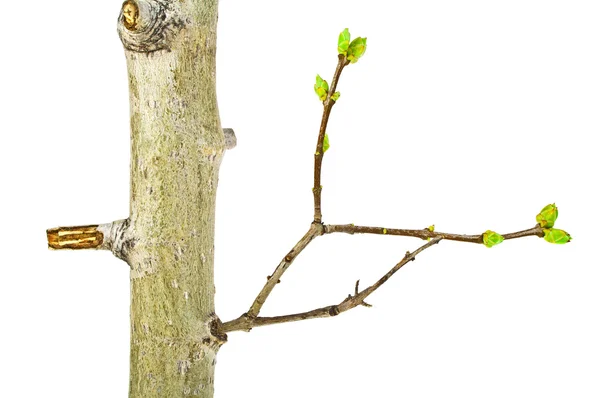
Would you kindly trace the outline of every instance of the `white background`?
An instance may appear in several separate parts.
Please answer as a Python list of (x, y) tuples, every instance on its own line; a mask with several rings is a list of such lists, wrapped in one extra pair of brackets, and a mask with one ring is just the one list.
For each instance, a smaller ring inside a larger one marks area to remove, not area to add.
[[(434, 222), (438, 231), (461, 233), (510, 232), (534, 226), (537, 211), (555, 201), (561, 210), (557, 225), (573, 234), (573, 243), (555, 247), (536, 237), (506, 242), (494, 248), (445, 241), (423, 253), (370, 298), (373, 309), (359, 308), (338, 317), (255, 329), (250, 333), (232, 333), (219, 354), (215, 397), (463, 397), (600, 397), (600, 262), (598, 258), (598, 146), (600, 97), (599, 4), (594, 1), (261, 1), (221, 0), (218, 49), (218, 93), (223, 126), (236, 128), (238, 147), (226, 154), (220, 178), (216, 244), (217, 312), (224, 321), (244, 313), (272, 270), (308, 227), (312, 214), (312, 161), (322, 108), (312, 89), (316, 72), (330, 81), (336, 62), (337, 34), (346, 26), (354, 36), (368, 36), (368, 49), (364, 58), (344, 71), (329, 128), (331, 147), (324, 161), (324, 221), (422, 229)], [(51, 252), (46, 249), (46, 227), (106, 222), (128, 216), (129, 150), (127, 79), (124, 56), (115, 28), (121, 0), (9, 2), (3, 6), (1, 70), (0, 164), (1, 182), (0, 397), (126, 397), (128, 388), (129, 286), (127, 266), (105, 251)], [(320, 237), (299, 257), (264, 307), (264, 315), (284, 314), (336, 303), (350, 293), (357, 278), (369, 285), (423, 241), (393, 236), (339, 236)]]

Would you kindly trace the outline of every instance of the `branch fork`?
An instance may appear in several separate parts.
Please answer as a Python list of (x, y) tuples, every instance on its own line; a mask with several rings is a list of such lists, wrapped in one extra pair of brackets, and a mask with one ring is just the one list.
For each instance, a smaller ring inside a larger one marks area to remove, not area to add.
[[(332, 97), (336, 90), (342, 72), (349, 62), (345, 54), (340, 53), (333, 79), (323, 103), (323, 115), (321, 120), (314, 159), (314, 184), (312, 189), (314, 200), (314, 217), (310, 228), (300, 240), (281, 261), (272, 274), (267, 277), (267, 281), (255, 299), (248, 311), (236, 319), (221, 324), (221, 333), (240, 330), (249, 331), (254, 327), (310, 319), (335, 316), (358, 306), (372, 307), (364, 300), (388, 280), (392, 275), (409, 262), (414, 261), (419, 253), (443, 240), (452, 240), (456, 241), (483, 244), (484, 240), (483, 234), (473, 235), (468, 235), (438, 232), (434, 232), (432, 227), (418, 230), (360, 226), (352, 224), (340, 225), (325, 225), (322, 221), (321, 196), (322, 192), (321, 177), (322, 165), (324, 154), (324, 141), (331, 111), (336, 102)], [(300, 253), (314, 239), (319, 236), (334, 233), (392, 235), (414, 237), (422, 239), (428, 242), (412, 252), (407, 251), (401, 261), (394, 266), (374, 284), (362, 290), (358, 289), (360, 280), (355, 283), (354, 295), (349, 295), (340, 303), (301, 313), (271, 317), (260, 317), (259, 313), (275, 286), (280, 282), (283, 275)], [(539, 224), (532, 228), (503, 235), (504, 239), (512, 239), (530, 236), (544, 237), (544, 232)]]
[[(351, 300), (352, 299), (359, 296), (359, 286), (360, 280), (357, 280), (355, 286), (354, 292), (354, 296), (350, 295), (349, 294), (347, 298), (345, 301)], [(360, 303), (360, 305), (367, 307), (372, 307), (372, 305), (367, 303), (363, 300)]]

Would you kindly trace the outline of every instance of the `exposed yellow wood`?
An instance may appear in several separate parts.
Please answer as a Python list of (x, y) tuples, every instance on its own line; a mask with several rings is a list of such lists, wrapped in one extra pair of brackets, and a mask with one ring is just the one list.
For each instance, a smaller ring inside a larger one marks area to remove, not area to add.
[(48, 229), (47, 232), (47, 239), (49, 248), (54, 249), (90, 249), (102, 247), (101, 246), (104, 240), (104, 236), (102, 232), (97, 229), (99, 225), (90, 225), (86, 226), (63, 227)]
[(123, 3), (122, 7), (122, 11), (124, 18), (124, 24), (127, 29), (132, 30), (136, 30), (139, 16), (139, 10), (138, 6), (135, 2), (128, 0)]

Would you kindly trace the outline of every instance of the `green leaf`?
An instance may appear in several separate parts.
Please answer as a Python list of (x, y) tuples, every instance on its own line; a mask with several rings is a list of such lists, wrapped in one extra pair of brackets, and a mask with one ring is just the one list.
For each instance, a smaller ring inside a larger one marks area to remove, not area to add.
[(555, 204), (549, 204), (542, 209), (540, 213), (536, 216), (536, 220), (542, 228), (549, 228), (553, 227), (556, 220), (558, 216), (558, 210)]
[(333, 101), (337, 101), (340, 97), (340, 95), (341, 95), (339, 91), (337, 92), (335, 92), (331, 97), (331, 98)]
[(547, 242), (555, 244), (564, 244), (570, 242), (572, 239), (570, 235), (566, 231), (558, 229), (551, 228), (549, 229), (544, 229), (544, 238)]
[(486, 247), (490, 248), (500, 243), (504, 240), (503, 236), (493, 231), (489, 230), (487, 230), (487, 231), (483, 233), (483, 242)]
[(365, 38), (358, 37), (351, 42), (348, 48), (346, 58), (352, 63), (356, 63), (364, 54), (366, 50), (366, 43), (367, 39)]
[(348, 28), (344, 29), (340, 34), (338, 40), (338, 53), (341, 54), (346, 55), (350, 42), (350, 34)]
[(323, 144), (323, 153), (325, 153), (330, 147), (329, 141), (328, 134), (325, 134)]
[(314, 87), (315, 92), (321, 101), (323, 101), (327, 98), (328, 90), (329, 92), (329, 87), (327, 81), (323, 79), (318, 75), (316, 77), (316, 83)]

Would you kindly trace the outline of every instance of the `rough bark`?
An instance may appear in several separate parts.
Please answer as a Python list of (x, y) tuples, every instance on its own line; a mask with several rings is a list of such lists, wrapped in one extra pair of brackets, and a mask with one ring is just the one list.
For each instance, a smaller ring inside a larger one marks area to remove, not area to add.
[(125, 48), (129, 78), (131, 117), (131, 181), (130, 214), (127, 227), (123, 232), (120, 256), (131, 265), (131, 321), (130, 398), (171, 397), (213, 397), (215, 357), (222, 340), (211, 333), (211, 325), (217, 321), (214, 311), (214, 285), (213, 270), (215, 203), (219, 168), (225, 148), (225, 139), (220, 125), (215, 86), (215, 69), (217, 0), (135, 0), (125, 2), (119, 19), (118, 30)]

